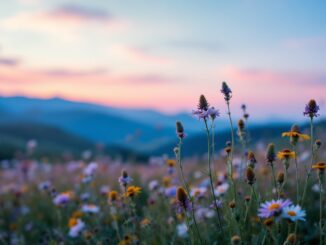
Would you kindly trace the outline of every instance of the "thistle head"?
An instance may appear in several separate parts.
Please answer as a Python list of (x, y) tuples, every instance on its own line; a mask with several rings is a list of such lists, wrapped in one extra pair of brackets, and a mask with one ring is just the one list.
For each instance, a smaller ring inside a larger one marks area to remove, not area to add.
[(182, 123), (179, 121), (177, 121), (176, 124), (176, 130), (177, 136), (181, 139), (183, 139), (185, 136), (184, 129)]
[(320, 108), (319, 107), (314, 99), (311, 99), (306, 106), (304, 112), (303, 111), (304, 116), (308, 116), (312, 119), (319, 116), (318, 112)]
[(241, 118), (238, 122), (238, 127), (239, 131), (244, 131), (245, 127), (245, 123)]
[(270, 143), (267, 148), (266, 157), (267, 162), (271, 164), (276, 160), (276, 158), (275, 147), (273, 143)]
[(188, 198), (188, 196), (184, 188), (182, 187), (178, 187), (176, 195), (176, 199), (181, 203), (186, 203), (186, 202)]
[(228, 102), (229, 102), (232, 96), (232, 92), (231, 90), (225, 81), (223, 82), (222, 83), (222, 87), (221, 92), (224, 96), (225, 101)]
[(209, 105), (207, 101), (205, 96), (203, 95), (201, 95), (199, 99), (198, 108), (200, 110), (202, 110), (207, 111), (209, 107)]

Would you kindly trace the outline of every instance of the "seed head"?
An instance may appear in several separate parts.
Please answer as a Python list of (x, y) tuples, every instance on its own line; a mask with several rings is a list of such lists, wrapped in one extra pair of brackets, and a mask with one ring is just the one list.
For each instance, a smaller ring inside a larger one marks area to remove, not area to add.
[(233, 199), (233, 201), (229, 202), (229, 204), (228, 204), (231, 209), (234, 209), (236, 207), (236, 203)]
[(179, 121), (177, 121), (176, 124), (176, 130), (177, 136), (181, 139), (183, 139), (185, 136), (184, 129), (182, 123)]
[(273, 143), (270, 143), (267, 148), (266, 158), (268, 163), (273, 164), (273, 163), (276, 159), (275, 147)]
[(279, 172), (277, 176), (277, 181), (280, 185), (283, 184), (285, 176), (283, 172)]
[(246, 171), (246, 174), (247, 182), (249, 185), (253, 185), (254, 184), (256, 179), (255, 178), (255, 174), (252, 168), (250, 167), (248, 167)]
[(222, 86), (221, 93), (224, 94), (224, 98), (226, 102), (229, 102), (232, 96), (232, 92), (231, 90), (225, 81), (223, 83), (222, 81)]
[(201, 110), (207, 111), (209, 107), (209, 105), (204, 95), (201, 95), (199, 99), (198, 109)]

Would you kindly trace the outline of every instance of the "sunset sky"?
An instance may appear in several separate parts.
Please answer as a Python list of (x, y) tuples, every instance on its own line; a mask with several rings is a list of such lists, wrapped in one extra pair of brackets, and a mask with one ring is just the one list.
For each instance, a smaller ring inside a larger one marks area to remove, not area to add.
[(222, 80), (228, 82), (234, 93), (232, 105), (238, 109), (243, 102), (247, 104), (250, 111), (256, 118), (281, 117), (301, 117), (304, 106), (310, 98), (314, 98), (321, 104), (322, 114), (325, 110), (323, 104), (326, 97), (326, 1), (286, 1), (282, 0), (268, 1), (245, 0), (241, 1), (184, 1), (166, 0), (162, 1), (138, 0), (111, 1), (95, 0), (63, 1), (59, 0), (2, 0), (0, 6), (0, 96), (22, 95), (46, 98), (58, 96), (68, 99), (98, 103), (106, 105), (124, 107), (151, 108), (166, 112), (190, 111), (196, 104), (200, 94), (205, 94), (210, 102), (218, 108), (224, 110), (223, 98), (219, 91)]

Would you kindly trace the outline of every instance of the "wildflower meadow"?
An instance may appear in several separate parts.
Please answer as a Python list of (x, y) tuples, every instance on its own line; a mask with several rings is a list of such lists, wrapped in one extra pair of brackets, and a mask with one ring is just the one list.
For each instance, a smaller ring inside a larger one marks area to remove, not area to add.
[[(302, 101), (302, 116), (309, 124), (309, 130), (301, 131), (299, 124), (285, 129), (282, 135), (274, 135), (278, 142), (271, 142), (258, 149), (252, 140), (253, 136), (249, 126), (251, 118), (246, 105), (242, 105), (243, 118), (234, 118), (232, 111), (234, 107), (232, 103), (233, 95), (237, 93), (224, 81), (220, 87), (216, 86), (216, 97), (223, 96), (225, 103), (216, 105), (208, 101), (204, 95), (200, 95), (198, 104), (193, 106), (192, 116), (207, 139), (199, 143), (207, 147), (207, 152), (202, 158), (190, 159), (183, 156), (184, 144), (187, 140), (187, 128), (183, 126), (182, 120), (176, 122), (175, 147), (167, 153), (169, 157), (164, 157), (161, 164), (151, 165), (147, 163), (139, 164), (128, 162), (109, 161), (102, 155), (85, 156), (75, 160), (62, 160), (58, 164), (36, 158), (33, 153), (35, 142), (29, 142), (27, 149), (27, 159), (14, 158), (2, 165), (0, 173), (0, 244), (114, 244), (119, 245), (144, 244), (263, 244), (326, 244), (325, 178), (326, 160), (322, 158), (325, 147), (317, 132), (316, 121), (320, 115), (320, 108), (314, 99), (306, 102)], [(216, 143), (220, 141), (217, 131), (222, 117), (228, 120), (229, 134), (224, 150), (217, 150)], [(282, 147), (277, 143), (282, 142)]]

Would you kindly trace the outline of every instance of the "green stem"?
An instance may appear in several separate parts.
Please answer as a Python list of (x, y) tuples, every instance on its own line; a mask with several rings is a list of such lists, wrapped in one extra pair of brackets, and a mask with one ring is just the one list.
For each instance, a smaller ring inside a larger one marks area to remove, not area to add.
[(231, 115), (230, 106), (229, 101), (227, 101), (227, 105), (228, 111), (227, 113), (229, 118), (231, 133), (231, 150), (229, 158), (230, 170), (229, 177), (231, 181), (231, 183), (233, 187), (233, 192), (235, 203), (237, 200), (236, 189), (236, 185), (234, 180), (233, 179), (233, 161), (234, 143), (234, 129), (232, 120)]
[(217, 204), (217, 199), (215, 195), (213, 180), (212, 176), (211, 165), (211, 159), (210, 154), (211, 156), (210, 145), (210, 132), (207, 123), (206, 119), (204, 120), (205, 124), (207, 136), (208, 155), (208, 159), (209, 175), (211, 190), (212, 196), (213, 198), (214, 206), (216, 210), (218, 218), (219, 226), (219, 227), (222, 231), (221, 220), (219, 210)]
[(273, 179), (275, 190), (277, 192), (278, 198), (279, 196), (277, 185), (276, 179), (274, 166), (273, 162), (269, 163), (271, 164), (272, 172)]
[(178, 146), (178, 150), (179, 150), (177, 157), (178, 155), (178, 164), (180, 168), (180, 171), (183, 183), (187, 193), (188, 197), (190, 200), (192, 208), (191, 209), (192, 219), (193, 219), (196, 231), (197, 234), (201, 245), (202, 243), (202, 238), (201, 238), (197, 223), (195, 216), (194, 203), (190, 195), (190, 190), (184, 176), (182, 163), (181, 160), (181, 153), (182, 139), (180, 138)]
[(324, 174), (320, 172), (322, 170), (319, 170), (319, 189), (320, 203), (320, 214), (319, 221), (320, 237), (320, 244), (323, 244), (323, 201), (322, 197), (323, 199), (322, 188), (322, 176), (320, 175)]
[(308, 184), (312, 169), (312, 165), (314, 164), (314, 136), (313, 131), (314, 133), (313, 123), (313, 119), (311, 116), (310, 124), (310, 128), (311, 148), (311, 164), (306, 177), (305, 182), (304, 189), (301, 201), (301, 205), (304, 203), (307, 190), (308, 186)]

